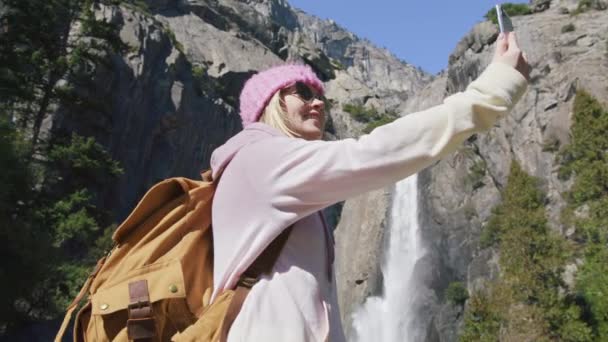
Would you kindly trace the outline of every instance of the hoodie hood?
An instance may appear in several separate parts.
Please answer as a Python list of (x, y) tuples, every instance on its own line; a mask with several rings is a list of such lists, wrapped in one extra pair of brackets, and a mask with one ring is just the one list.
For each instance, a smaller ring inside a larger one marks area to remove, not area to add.
[(239, 151), (246, 145), (268, 138), (275, 136), (286, 136), (282, 132), (264, 123), (257, 122), (247, 126), (244, 130), (243, 130), (228, 140), (226, 143), (214, 150), (212, 154), (210, 163), (213, 179), (216, 179)]

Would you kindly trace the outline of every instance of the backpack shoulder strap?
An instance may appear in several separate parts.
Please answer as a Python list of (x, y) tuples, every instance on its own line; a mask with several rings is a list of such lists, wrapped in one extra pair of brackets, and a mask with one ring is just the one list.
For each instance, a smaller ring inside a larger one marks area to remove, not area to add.
[[(293, 224), (282, 231), (256, 259), (241, 276), (237, 283), (234, 295), (228, 308), (221, 328), (220, 336), (219, 342), (226, 342), (229, 330), (240, 311), (243, 304), (252, 287), (258, 280), (261, 275), (271, 272), (272, 268), (276, 262), (293, 228)], [(222, 174), (223, 169), (213, 179), (211, 169), (201, 174), (204, 181), (212, 181), (216, 187)]]
[[(278, 258), (294, 226), (292, 225), (282, 231), (255, 260), (241, 276), (237, 284), (239, 286), (252, 287), (261, 275), (270, 273)], [(253, 281), (252, 286), (246, 286)]]
[(245, 272), (240, 277), (235, 290), (235, 293), (229, 306), (223, 323), (221, 329), (220, 338), (220, 342), (227, 342), (227, 336), (231, 326), (239, 313), (242, 306), (253, 285), (258, 281), (259, 277), (263, 274), (269, 273), (276, 262), (293, 228), (293, 225), (287, 228), (278, 236), (270, 244)]

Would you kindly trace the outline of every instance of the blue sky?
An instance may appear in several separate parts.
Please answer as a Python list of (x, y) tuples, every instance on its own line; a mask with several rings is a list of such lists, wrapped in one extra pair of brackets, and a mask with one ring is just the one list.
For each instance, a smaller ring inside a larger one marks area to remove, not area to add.
[[(447, 66), (448, 57), (462, 37), (471, 30), (475, 24), (484, 20), (483, 15), (498, 2), (489, 0), (340, 0), (287, 0), (292, 6), (324, 19), (332, 19), (341, 26), (354, 33), (361, 38), (367, 38), (379, 47), (385, 47), (402, 60), (419, 67), (428, 72), (435, 74)], [(515, 3), (526, 3), (530, 1), (508, 1)]]

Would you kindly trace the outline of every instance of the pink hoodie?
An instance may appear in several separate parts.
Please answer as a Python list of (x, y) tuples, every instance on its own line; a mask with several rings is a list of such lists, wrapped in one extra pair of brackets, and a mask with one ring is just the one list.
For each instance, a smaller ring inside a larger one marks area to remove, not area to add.
[(402, 117), (359, 138), (336, 141), (308, 141), (288, 137), (273, 128), (260, 123), (252, 124), (215, 151), (210, 164), (215, 175), (225, 168), (214, 198), (212, 215), (215, 255), (214, 273), (215, 287), (212, 300), (223, 290), (233, 287), (241, 274), (282, 230), (295, 223), (294, 228), (271, 274), (263, 277), (252, 289), (230, 331), (229, 341), (333, 341), (344, 341), (337, 303), (336, 284), (330, 272), (333, 244), (319, 211), (332, 204), (362, 193), (387, 186), (419, 171), (454, 150), (473, 133), (491, 128), (495, 121), (510, 110), (525, 91), (527, 82), (515, 69), (503, 64), (496, 63), (490, 65), (478, 79), (469, 85), (466, 91), (447, 97), (441, 105)]

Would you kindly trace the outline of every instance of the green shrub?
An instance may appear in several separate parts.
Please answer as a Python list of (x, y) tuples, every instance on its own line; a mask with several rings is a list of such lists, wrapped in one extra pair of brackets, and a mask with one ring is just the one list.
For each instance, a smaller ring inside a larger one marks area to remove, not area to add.
[(471, 203), (473, 202), (467, 202), (463, 207), (463, 211), (466, 219), (469, 220), (478, 215), (475, 206)]
[(373, 106), (370, 108), (366, 108), (362, 105), (354, 104), (344, 104), (342, 109), (345, 112), (349, 113), (352, 118), (356, 121), (363, 123), (367, 123), (375, 120), (378, 115), (378, 111)]
[(153, 14), (152, 13), (148, 4), (145, 0), (112, 0), (111, 3), (115, 5), (123, 5), (126, 7), (139, 12), (147, 16), (151, 16)]
[(590, 251), (585, 261), (577, 276), (577, 287), (586, 304), (595, 324), (594, 329), (598, 341), (604, 341), (608, 340), (608, 251), (606, 247), (595, 246), (595, 250)]
[(487, 167), (484, 159), (480, 159), (473, 164), (470, 168), (468, 173), (465, 179), (466, 184), (470, 186), (474, 190), (482, 187), (486, 184), (483, 181), (484, 175), (485, 177)]
[(375, 118), (372, 122), (369, 122), (363, 130), (363, 132), (367, 134), (371, 132), (374, 129), (378, 127), (389, 123), (395, 120), (397, 117), (386, 115), (380, 115)]
[(204, 67), (199, 65), (194, 65), (192, 68), (192, 73), (195, 78), (201, 79), (205, 75), (206, 71)]
[(172, 44), (177, 50), (183, 54), (184, 54), (184, 50), (185, 52), (183, 45), (177, 39), (175, 35), (175, 34), (171, 28), (166, 27), (164, 28), (163, 29), (164, 33), (168, 36)]
[(586, 12), (590, 10), (604, 10), (608, 7), (605, 1), (601, 0), (579, 0), (577, 7), (572, 13), (572, 15), (578, 15), (578, 14)]
[(482, 230), (480, 234), (479, 244), (481, 248), (487, 248), (496, 245), (500, 240), (500, 235), (499, 226), (492, 224), (487, 224)]
[(396, 112), (389, 112), (381, 113), (374, 107), (367, 108), (361, 105), (355, 104), (344, 104), (342, 108), (344, 112), (349, 113), (352, 118), (356, 121), (362, 123), (366, 123), (366, 125), (363, 129), (363, 133), (367, 134), (371, 132), (375, 128), (391, 122), (399, 117)]
[(451, 282), (448, 286), (446, 290), (446, 299), (450, 302), (457, 305), (463, 305), (469, 297), (468, 291), (465, 285), (461, 282)]
[(346, 68), (339, 60), (335, 59), (331, 59), (330, 63), (332, 67), (336, 70), (345, 70)]
[(550, 137), (543, 142), (542, 147), (542, 151), (545, 152), (551, 152), (551, 153), (559, 151), (560, 143), (559, 139), (555, 137)]
[(564, 25), (561, 29), (561, 33), (564, 33), (571, 32), (575, 31), (575, 27), (574, 24), (570, 23), (566, 25)]
[(608, 130), (608, 113), (597, 100), (583, 90), (578, 90), (575, 98), (573, 110), (573, 123), (571, 128), (572, 142), (558, 154), (560, 164), (559, 177), (564, 180), (577, 173), (574, 186), (571, 191), (570, 198), (574, 200), (574, 204), (579, 204), (586, 200), (597, 199), (602, 193), (608, 183), (608, 168), (606, 168), (608, 144), (608, 139), (605, 134)]
[(501, 307), (491, 300), (490, 296), (482, 292), (475, 292), (469, 300), (468, 308), (465, 312), (464, 323), (461, 334), (458, 341), (465, 342), (475, 341), (492, 342), (499, 341), (499, 331), (504, 320), (502, 311), (500, 311)]
[[(511, 17), (522, 15), (527, 15), (532, 13), (532, 9), (526, 4), (510, 3), (506, 3), (502, 5), (502, 9)], [(488, 11), (484, 16), (488, 20), (492, 22), (497, 25), (498, 23), (495, 9), (494, 7)]]

